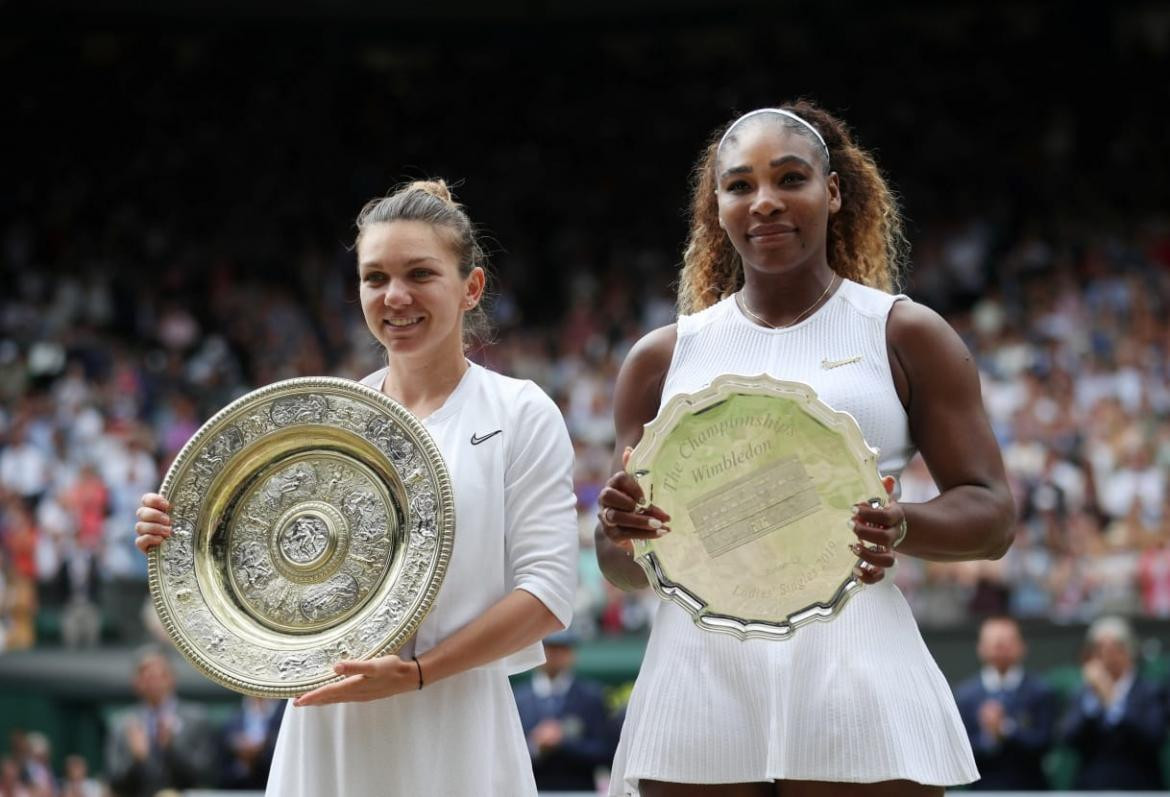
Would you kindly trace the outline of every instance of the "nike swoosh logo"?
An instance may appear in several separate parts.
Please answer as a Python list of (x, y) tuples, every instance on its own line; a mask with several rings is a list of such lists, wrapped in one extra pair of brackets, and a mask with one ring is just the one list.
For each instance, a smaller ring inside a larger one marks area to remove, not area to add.
[(502, 429), (498, 429), (481, 437), (480, 437), (473, 433), (470, 439), (471, 445), (478, 445), (491, 438), (502, 433)]
[(822, 369), (828, 370), (859, 362), (864, 358), (860, 355), (845, 359), (832, 361), (825, 359), (822, 360), (821, 365)]

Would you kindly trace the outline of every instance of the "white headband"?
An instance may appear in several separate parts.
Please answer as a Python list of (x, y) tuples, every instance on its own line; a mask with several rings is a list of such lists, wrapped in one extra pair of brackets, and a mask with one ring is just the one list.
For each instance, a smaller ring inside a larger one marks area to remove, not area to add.
[(776, 108), (762, 108), (746, 113), (734, 121), (728, 128), (720, 140), (717, 150), (721, 149), (727, 138), (736, 127), (745, 120), (756, 115), (767, 113), (782, 115), (795, 121), (807, 128), (816, 138), (824, 149), (827, 161), (829, 157), (829, 150), (825, 141), (813, 125), (798, 115), (788, 110)]

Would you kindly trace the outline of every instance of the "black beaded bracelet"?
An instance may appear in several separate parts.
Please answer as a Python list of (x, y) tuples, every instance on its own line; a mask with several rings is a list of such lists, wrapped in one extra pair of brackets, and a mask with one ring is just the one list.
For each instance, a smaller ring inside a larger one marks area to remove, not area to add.
[(424, 684), (423, 675), (420, 662), (416, 656), (412, 656), (412, 659), (416, 665), (418, 673), (418, 690), (422, 689)]

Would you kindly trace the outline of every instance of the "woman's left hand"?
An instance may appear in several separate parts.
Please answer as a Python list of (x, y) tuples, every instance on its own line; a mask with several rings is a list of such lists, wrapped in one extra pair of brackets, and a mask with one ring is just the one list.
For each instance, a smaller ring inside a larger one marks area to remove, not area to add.
[[(893, 549), (894, 543), (899, 541), (901, 526), (905, 519), (904, 510), (892, 497), (886, 505), (874, 508), (867, 502), (857, 503), (852, 521), (852, 528), (859, 541), (851, 545), (851, 549), (862, 562), (854, 570), (855, 577), (864, 583), (871, 584), (881, 581), (884, 577), (886, 569), (894, 566), (895, 560)], [(896, 483), (894, 477), (886, 476), (882, 480), (888, 495), (892, 495)]]
[(315, 706), (346, 702), (367, 702), (418, 689), (419, 680), (417, 665), (413, 660), (403, 660), (395, 654), (362, 661), (341, 661), (333, 667), (338, 675), (348, 676), (342, 681), (324, 686), (303, 695), (294, 701), (294, 707)]

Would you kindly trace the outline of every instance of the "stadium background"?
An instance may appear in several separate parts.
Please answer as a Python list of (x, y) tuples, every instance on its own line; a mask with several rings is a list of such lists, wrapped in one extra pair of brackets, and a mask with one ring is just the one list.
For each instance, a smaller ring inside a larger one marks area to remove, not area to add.
[[(583, 550), (578, 615), (582, 669), (612, 685), (615, 705), (637, 668), (650, 600), (607, 589), (589, 551), (595, 497), (609, 467), (612, 381), (628, 347), (643, 331), (668, 321), (683, 237), (689, 168), (710, 131), (738, 111), (804, 95), (842, 113), (902, 194), (914, 251), (906, 292), (944, 313), (975, 351), (1021, 513), (1016, 547), (1002, 562), (944, 566), (906, 562), (897, 573), (935, 655), (953, 683), (976, 670), (973, 640), (978, 617), (1005, 610), (1024, 620), (1033, 665), (1070, 694), (1086, 621), (1108, 611), (1136, 618), (1147, 671), (1166, 681), (1170, 607), (1170, 173), (1165, 110), (1170, 100), (1170, 5), (768, 3), (637, 0), (572, 5), (542, 2), (412, 4), (227, 2), (24, 3), (0, 1), (0, 78), (5, 140), (0, 157), (0, 728), (46, 731), (56, 764), (76, 750), (100, 773), (103, 721), (128, 700), (132, 649), (151, 634), (143, 617), (145, 565), (132, 549), (132, 509), (201, 421), (246, 389), (307, 373), (362, 376), (378, 358), (353, 299), (352, 219), (363, 202), (405, 178), (445, 176), (493, 243), (495, 343), (474, 357), (542, 385), (562, 406), (576, 445)], [(99, 609), (99, 645), (67, 652), (66, 608), (83, 599)], [(234, 699), (185, 672), (182, 691), (224, 708)], [(907, 499), (929, 495), (930, 479), (919, 466), (906, 474)], [(1073, 762), (1057, 750), (1052, 757), (1053, 782), (1066, 786)], [(81, 587), (63, 574), (93, 566)]]

